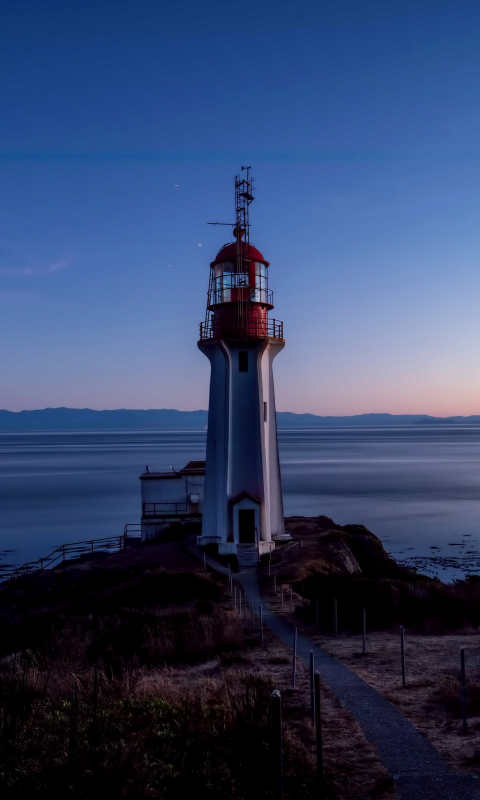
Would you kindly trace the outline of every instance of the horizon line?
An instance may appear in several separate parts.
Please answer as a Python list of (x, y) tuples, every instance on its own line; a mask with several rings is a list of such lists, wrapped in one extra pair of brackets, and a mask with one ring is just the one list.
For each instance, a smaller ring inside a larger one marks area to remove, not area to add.
[[(4, 408), (0, 409), (0, 413), (17, 414), (24, 414), (51, 411), (88, 411), (95, 413), (136, 412), (151, 412), (172, 411), (183, 414), (208, 413), (208, 409), (181, 410), (174, 408), (127, 408), (123, 407), (111, 409), (98, 409), (87, 407), (48, 406), (43, 408), (29, 409), (23, 409), (16, 411)], [(447, 416), (440, 416), (432, 414), (422, 413), (413, 413), (409, 412), (405, 413), (377, 412), (365, 412), (350, 414), (320, 414), (312, 412), (300, 412), (282, 411), (276, 410), (276, 414), (291, 414), (295, 416), (311, 416), (323, 418), (346, 418), (372, 416), (411, 417), (421, 417), (447, 420), (454, 418), (462, 418), (467, 419), (471, 417), (480, 417), (480, 414), (451, 414)]]

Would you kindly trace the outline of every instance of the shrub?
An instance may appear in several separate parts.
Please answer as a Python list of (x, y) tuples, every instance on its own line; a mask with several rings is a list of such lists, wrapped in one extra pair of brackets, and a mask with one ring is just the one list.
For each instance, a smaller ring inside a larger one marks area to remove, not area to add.
[[(138, 670), (130, 676), (111, 680), (104, 671), (93, 669), (65, 683), (66, 674), (50, 675), (50, 685), (41, 691), (32, 690), (38, 684), (36, 668), (16, 660), (16, 665), (4, 664), (0, 709), (17, 708), (15, 733), (12, 726), (2, 729), (2, 760), (0, 772), (0, 791), (9, 800), (51, 797), (81, 799), (104, 794), (110, 798), (156, 797), (168, 800), (193, 794), (201, 800), (223, 800), (229, 798), (256, 800), (268, 796), (270, 786), (268, 708), (272, 685), (268, 676), (233, 670), (216, 679), (171, 681), (167, 672)], [(287, 737), (285, 754), (286, 798), (308, 800), (314, 796), (314, 777), (302, 762), (303, 755)]]
[(299, 592), (311, 600), (307, 614), (311, 622), (315, 619), (317, 601), (319, 602), (320, 622), (324, 630), (331, 631), (333, 622), (333, 600), (337, 597), (339, 626), (344, 630), (360, 632), (362, 607), (367, 609), (368, 628), (382, 631), (402, 624), (415, 631), (430, 634), (452, 632), (480, 626), (480, 585), (459, 581), (451, 586), (420, 576), (411, 579), (378, 579), (359, 576), (326, 576), (313, 573), (298, 586)]

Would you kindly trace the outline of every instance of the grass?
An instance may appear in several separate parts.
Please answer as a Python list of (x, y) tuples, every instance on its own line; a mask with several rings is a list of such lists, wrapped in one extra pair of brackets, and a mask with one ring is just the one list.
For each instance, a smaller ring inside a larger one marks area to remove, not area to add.
[[(295, 622), (301, 631), (355, 672), (381, 694), (396, 705), (455, 768), (471, 772), (480, 770), (480, 634), (477, 628), (465, 626), (460, 619), (459, 631), (437, 634), (416, 632), (406, 627), (406, 668), (407, 686), (403, 689), (402, 682), (399, 629), (379, 631), (372, 630), (368, 611), (367, 649), (364, 656), (362, 636), (347, 626), (341, 613), (342, 606), (339, 601), (339, 632), (337, 638), (333, 637), (331, 623), (329, 632), (312, 624), (311, 616), (302, 619), (302, 604), (300, 596), (294, 595), (294, 610), (291, 614), (289, 603), (285, 603), (283, 613), (280, 608), (280, 596), (269, 592), (268, 601), (273, 609)], [(464, 735), (461, 716), (460, 677), (460, 647), (466, 647), (468, 732)], [(451, 617), (442, 625), (434, 625), (449, 631), (453, 625)], [(431, 628), (431, 624), (425, 625), (425, 620), (420, 620), (417, 629)], [(454, 596), (459, 587), (448, 587)]]
[[(480, 634), (474, 633), (438, 636), (414, 634), (406, 631), (406, 688), (402, 688), (399, 635), (391, 633), (370, 633), (367, 638), (367, 654), (362, 656), (361, 637), (340, 635), (336, 640), (331, 637), (318, 636), (316, 640), (388, 699), (399, 707), (403, 714), (413, 722), (449, 762), (458, 769), (477, 772), (480, 767)], [(467, 647), (467, 710), (468, 724), (467, 735), (464, 735), (461, 716), (460, 681), (460, 647)]]
[[(471, 772), (480, 769), (480, 581), (475, 577), (449, 585), (407, 570), (385, 577), (370, 573), (347, 575), (320, 573), (306, 548), (297, 547), (300, 566), (291, 557), (287, 571), (281, 555), (271, 563), (272, 574), (268, 576), (266, 564), (263, 569), (264, 596), (271, 608), (297, 624), (302, 631), (344, 663), (393, 703), (419, 728), (446, 759), (457, 768)], [(465, 736), (461, 718), (460, 674), (460, 647), (466, 647), (468, 731)], [(407, 687), (402, 688), (399, 625), (405, 626)], [(367, 614), (367, 654), (362, 655), (362, 608)], [(333, 636), (334, 599), (338, 606), (338, 639)], [(284, 609), (281, 609), (281, 584), (286, 585)], [(293, 586), (293, 612), (290, 611), (290, 586)], [(277, 578), (277, 595), (273, 590), (273, 575)]]
[(445, 634), (480, 628), (480, 575), (448, 585), (398, 564), (388, 556), (379, 539), (361, 525), (337, 525), (327, 517), (290, 517), (285, 520), (286, 528), (293, 538), (290, 543), (275, 548), (270, 559), (263, 559), (262, 573), (265, 593), (271, 598), (273, 577), (277, 579), (278, 589), (282, 583), (293, 587), (296, 595), (309, 606), (301, 611), (308, 622), (316, 622), (318, 604), (320, 628), (324, 633), (332, 631), (334, 599), (337, 599), (339, 623), (344, 631), (356, 633), (361, 631), (362, 609), (366, 608), (370, 629), (387, 631), (402, 624), (415, 632), (429, 634)]
[[(48, 676), (18, 659), (16, 667), (2, 676), (1, 723), (2, 758), (0, 787), (4, 797), (15, 798), (52, 796), (82, 798), (103, 793), (112, 798), (160, 797), (171, 798), (194, 793), (201, 798), (242, 797), (265, 797), (268, 787), (268, 704), (272, 686), (268, 677), (249, 673), (228, 672), (219, 677), (191, 681), (187, 674), (182, 682), (169, 680), (168, 673), (137, 669), (112, 680), (104, 670), (95, 669), (72, 676), (60, 671)], [(287, 777), (298, 773), (295, 753), (287, 755)], [(308, 792), (300, 792), (299, 797), (312, 797)]]
[[(98, 564), (86, 569), (75, 567), (34, 577), (30, 596), (26, 582), (13, 584), (2, 594), (0, 682), (0, 795), (10, 800), (54, 798), (156, 798), (167, 800), (194, 793), (201, 800), (266, 798), (271, 784), (270, 763), (269, 698), (274, 687), (272, 676), (262, 671), (250, 656), (259, 646), (232, 608), (223, 583), (202, 572), (169, 572), (152, 564), (150, 555), (148, 567), (110, 569)], [(285, 797), (308, 800), (316, 795), (315, 763), (285, 727)]]
[[(437, 635), (476, 630), (480, 629), (480, 583), (466, 580), (449, 584), (411, 573), (401, 578), (382, 578), (357, 575), (325, 575), (317, 573), (312, 567), (309, 575), (300, 580), (286, 582), (285, 609), (289, 608), (290, 599), (289, 588), (293, 587), (296, 613), (309, 623), (316, 623), (318, 613), (319, 629), (325, 634), (333, 632), (334, 600), (337, 599), (338, 623), (343, 631), (355, 634), (362, 631), (362, 609), (366, 609), (369, 628), (377, 631), (397, 629), (400, 624), (417, 633)], [(264, 593), (278, 610), (281, 594), (281, 576), (277, 581), (277, 596), (273, 592), (273, 579), (263, 575)]]
[[(108, 557), (100, 563), (72, 565), (11, 584), (0, 596), (0, 794), (8, 800), (39, 800), (55, 798), (154, 798), (170, 800), (193, 793), (202, 800), (271, 798), (269, 700), (273, 688), (281, 689), (283, 705), (285, 800), (393, 800), (391, 780), (358, 726), (323, 686), (322, 695), (326, 789), (322, 798), (316, 783), (315, 738), (309, 715), (308, 668), (299, 661), (297, 690), (291, 690), (291, 652), (266, 629), (264, 646), (233, 610), (227, 587), (171, 542)], [(159, 565), (172, 564), (170, 571)]]
[[(322, 684), (321, 693), (323, 748), (326, 779), (332, 796), (340, 800), (393, 800), (394, 794), (391, 778), (372, 747), (365, 739), (360, 727), (346, 711), (328, 688)], [(279, 642), (267, 628), (265, 635), (266, 645), (262, 651), (251, 651), (251, 656), (264, 672), (269, 672), (274, 685), (282, 691), (283, 713), (287, 736), (303, 748), (305, 763), (310, 763), (313, 770), (316, 755), (315, 746), (315, 733), (310, 720), (310, 692), (309, 669), (302, 659), (297, 660), (296, 690), (291, 689), (292, 657), (290, 649), (284, 644)]]

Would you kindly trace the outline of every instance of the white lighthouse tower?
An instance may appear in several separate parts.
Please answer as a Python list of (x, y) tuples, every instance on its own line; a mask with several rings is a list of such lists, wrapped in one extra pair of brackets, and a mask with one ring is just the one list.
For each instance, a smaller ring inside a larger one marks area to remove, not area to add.
[(209, 359), (211, 368), (203, 520), (199, 545), (218, 544), (218, 553), (237, 554), (240, 564), (255, 563), (260, 555), (273, 548), (275, 540), (284, 536), (284, 520), (278, 448), (272, 361), (284, 346), (283, 323), (268, 317), (268, 312), (273, 309), (272, 292), (268, 287), (269, 263), (250, 242), (249, 206), (253, 199), (253, 189), (248, 167), (245, 178), (237, 176), (235, 180), (235, 197), (236, 219), (234, 230), (235, 241), (222, 247), (211, 264), (206, 319), (200, 326), (199, 348)]

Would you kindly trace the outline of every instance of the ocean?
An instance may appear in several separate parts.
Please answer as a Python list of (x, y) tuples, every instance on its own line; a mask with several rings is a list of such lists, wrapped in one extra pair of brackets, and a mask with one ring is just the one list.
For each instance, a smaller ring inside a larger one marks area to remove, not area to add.
[[(340, 524), (356, 523), (365, 525), (380, 538), (388, 552), (400, 560), (407, 559), (422, 570), (450, 581), (467, 573), (480, 573), (480, 426), (419, 424), (410, 426), (364, 428), (323, 428), (279, 431), (279, 440), (285, 515), (327, 515)], [(204, 459), (206, 431), (193, 431), (0, 434), (0, 563), (17, 565), (44, 556), (59, 544), (121, 534), (126, 523), (138, 523), (141, 513), (139, 476), (148, 464), (151, 471), (182, 467), (191, 459)]]

